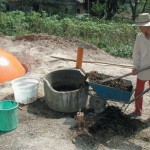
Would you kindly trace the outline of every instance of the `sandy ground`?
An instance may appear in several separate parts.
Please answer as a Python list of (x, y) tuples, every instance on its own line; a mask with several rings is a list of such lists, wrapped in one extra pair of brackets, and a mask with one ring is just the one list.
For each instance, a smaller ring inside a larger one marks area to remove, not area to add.
[[(143, 149), (148, 150), (150, 149), (150, 117), (149, 119), (150, 113), (149, 107), (150, 103), (150, 97), (149, 93), (144, 95), (144, 114), (138, 119), (144, 122), (146, 126), (141, 128), (133, 135), (127, 137), (119, 136), (114, 136), (107, 138), (99, 137), (99, 133), (92, 135), (88, 133), (85, 129), (79, 130), (72, 130), (76, 124), (75, 120), (71, 114), (67, 114), (56, 112), (48, 108), (48, 107), (45, 103), (44, 98), (43, 77), (50, 72), (55, 70), (69, 68), (75, 68), (76, 64), (75, 62), (59, 60), (51, 57), (52, 56), (63, 57), (72, 59), (76, 59), (77, 52), (77, 48), (80, 46), (84, 47), (84, 60), (95, 61), (100, 61), (119, 64), (125, 64), (132, 65), (132, 60), (112, 57), (101, 50), (89, 44), (82, 41), (71, 39), (63, 39), (59, 37), (53, 36), (49, 36), (41, 34), (43, 35), (33, 36), (9, 37), (1, 35), (0, 40), (0, 47), (5, 49), (13, 54), (28, 68), (28, 73), (24, 76), (36, 78), (40, 80), (38, 95), (38, 100), (31, 104), (22, 107), (22, 110), (19, 110), (19, 124), (17, 129), (11, 132), (3, 133), (5, 132), (0, 132), (0, 150), (36, 150), (40, 149), (47, 150), (51, 149), (54, 150), (104, 150), (110, 149), (131, 150), (139, 150)], [(131, 71), (131, 68), (122, 68), (122, 67), (106, 65), (98, 63), (97, 64), (87, 63), (83, 63), (83, 67), (86, 72), (92, 71), (94, 70), (106, 74), (115, 76), (122, 75)], [(13, 90), (10, 82), (0, 84), (0, 100), (5, 99), (14, 99)], [(130, 113), (134, 108), (134, 104), (131, 104), (127, 109), (126, 113)], [(136, 76), (131, 76), (126, 79), (132, 80), (133, 85), (135, 85)], [(109, 102), (114, 104), (117, 106), (123, 106), (119, 103)]]

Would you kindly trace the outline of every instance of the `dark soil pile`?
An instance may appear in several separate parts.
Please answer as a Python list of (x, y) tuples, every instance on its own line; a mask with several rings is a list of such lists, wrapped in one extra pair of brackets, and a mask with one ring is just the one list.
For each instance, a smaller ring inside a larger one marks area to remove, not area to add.
[(118, 135), (126, 137), (133, 135), (137, 131), (141, 128), (145, 128), (146, 126), (143, 122), (137, 119), (132, 118), (128, 115), (124, 114), (118, 107), (110, 106), (108, 106), (102, 113), (98, 114), (97, 115), (95, 118), (95, 123), (89, 127), (89, 132), (91, 133), (95, 133), (99, 131), (105, 135), (106, 134)]
[(133, 86), (132, 87), (131, 83), (126, 80), (120, 79), (118, 79), (106, 82), (102, 82), (102, 80), (112, 77), (112, 76), (107, 75), (98, 73), (97, 71), (92, 71), (88, 73), (87, 74), (87, 75), (89, 79), (90, 82), (99, 84), (108, 86), (109, 87), (113, 87), (128, 91), (131, 91)]
[(23, 40), (30, 41), (43, 40), (50, 40), (51, 38), (49, 35), (45, 34), (29, 34), (27, 35), (19, 35), (15, 37), (15, 40)]

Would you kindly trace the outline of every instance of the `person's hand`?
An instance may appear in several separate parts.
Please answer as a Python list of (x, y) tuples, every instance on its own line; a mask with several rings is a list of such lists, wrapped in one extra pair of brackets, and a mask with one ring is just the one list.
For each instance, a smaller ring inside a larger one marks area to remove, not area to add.
[(136, 75), (137, 74), (137, 70), (138, 69), (134, 68), (132, 70), (132, 75)]

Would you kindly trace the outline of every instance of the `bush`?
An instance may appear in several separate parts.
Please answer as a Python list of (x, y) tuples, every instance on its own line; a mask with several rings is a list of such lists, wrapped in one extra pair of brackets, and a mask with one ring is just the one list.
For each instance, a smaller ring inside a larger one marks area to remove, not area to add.
[(99, 47), (100, 48), (113, 55), (119, 57), (131, 57), (133, 44), (134, 44), (135, 37), (138, 31), (138, 30), (133, 28), (129, 23), (122, 23), (118, 22), (101, 20), (94, 17), (90, 17), (89, 15), (84, 16), (86, 17), (81, 18), (66, 16), (63, 18), (57, 15), (51, 16), (46, 16), (48, 15), (44, 12), (38, 13), (37, 12), (33, 12), (26, 14), (20, 11), (16, 11), (12, 12), (1, 12), (0, 31), (1, 32), (7, 35), (13, 35), (33, 33), (47, 33), (51, 35), (55, 35), (63, 37), (73, 38), (73, 37), (84, 40)]
[(26, 23), (26, 17), (24, 12), (19, 11), (16, 11), (12, 12), (5, 12), (7, 13), (1, 12), (0, 30), (0, 32), (1, 32), (7, 35), (11, 35), (24, 34), (30, 32), (28, 31), (29, 25), (30, 24)]

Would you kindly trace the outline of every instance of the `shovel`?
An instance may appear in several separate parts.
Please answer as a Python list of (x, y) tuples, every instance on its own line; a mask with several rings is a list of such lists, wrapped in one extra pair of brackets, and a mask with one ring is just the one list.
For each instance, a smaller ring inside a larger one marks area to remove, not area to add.
[[(132, 72), (128, 73), (124, 75), (117, 77), (112, 77), (99, 81), (102, 83), (108, 82), (114, 80), (120, 79), (124, 77), (126, 77), (132, 75)], [(143, 71), (150, 69), (150, 66), (143, 68), (137, 71), (136, 74), (137, 74)]]
[(125, 109), (124, 108), (124, 113), (126, 111), (130, 104), (136, 101), (137, 100), (146, 93), (150, 91), (150, 87), (148, 88), (143, 92), (136, 97), (129, 101), (129, 103)]

